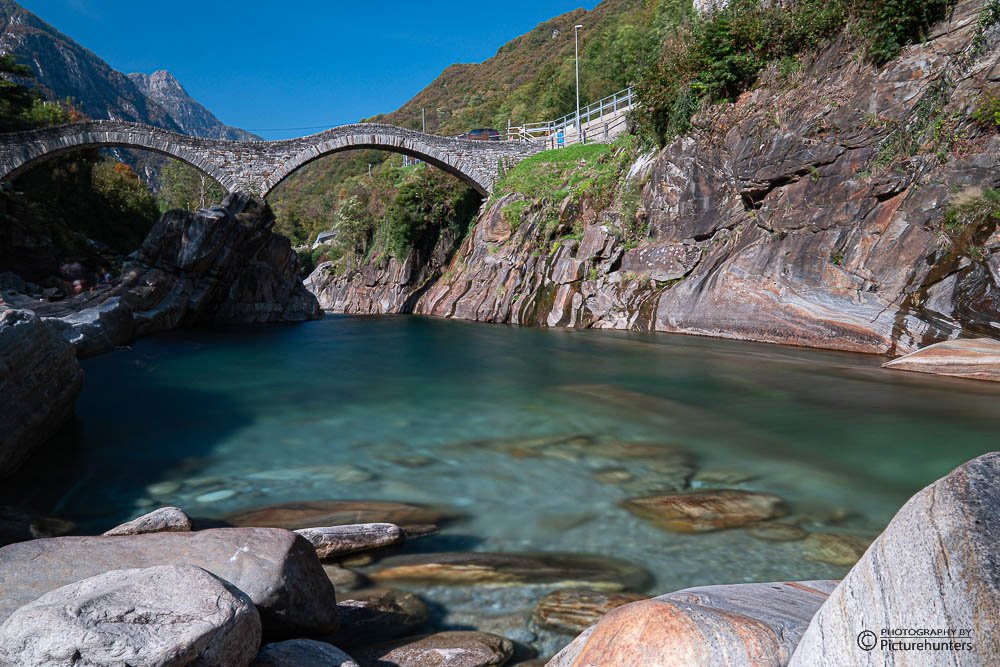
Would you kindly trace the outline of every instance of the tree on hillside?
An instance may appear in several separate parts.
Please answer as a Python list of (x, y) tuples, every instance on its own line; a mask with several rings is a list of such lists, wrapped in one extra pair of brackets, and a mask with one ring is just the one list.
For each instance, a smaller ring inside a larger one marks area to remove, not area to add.
[(160, 174), (161, 189), (159, 193), (160, 209), (164, 211), (175, 209), (194, 210), (219, 203), (225, 198), (225, 190), (219, 183), (192, 167), (178, 160), (171, 160)]
[(25, 116), (32, 108), (38, 97), (35, 92), (15, 80), (19, 78), (23, 79), (32, 77), (33, 73), (30, 68), (23, 64), (17, 62), (15, 56), (8, 54), (0, 55), (0, 130), (5, 132), (26, 129), (30, 126)]

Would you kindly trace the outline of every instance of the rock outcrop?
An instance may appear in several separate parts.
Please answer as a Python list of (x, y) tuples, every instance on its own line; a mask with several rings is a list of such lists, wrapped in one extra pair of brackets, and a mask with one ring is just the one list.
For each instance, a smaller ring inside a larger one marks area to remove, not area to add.
[[(791, 667), (842, 667), (893, 664), (901, 667), (931, 664), (980, 665), (1000, 664), (1000, 562), (997, 558), (997, 545), (1000, 541), (1000, 454), (995, 452), (969, 462), (914, 496), (900, 511), (819, 610), (799, 644), (790, 663)], [(883, 643), (889, 641), (901, 642), (894, 648)], [(955, 634), (930, 634), (951, 631)]]
[(890, 369), (952, 376), (979, 380), (1000, 381), (1000, 341), (991, 339), (963, 339), (938, 343), (886, 363), (882, 367)]
[[(803, 63), (803, 71), (790, 76), (773, 68), (734, 104), (721, 106), (695, 118), (695, 130), (664, 148), (647, 168), (636, 169), (626, 189), (642, 187), (637, 212), (622, 203), (608, 209), (585, 199), (563, 201), (558, 225), (549, 224), (547, 203), (531, 200), (515, 230), (501, 213), (509, 201), (500, 198), (482, 215), (441, 276), (417, 299), (415, 313), (498, 323), (665, 331), (874, 353), (902, 354), (962, 334), (1000, 338), (1000, 246), (994, 229), (976, 230), (968, 244), (950, 239), (944, 230), (944, 214), (951, 202), (1000, 185), (1000, 135), (975, 122), (971, 112), (1000, 78), (996, 30), (982, 33), (978, 22), (983, 0), (962, 0), (924, 43), (905, 48), (899, 58), (880, 69), (863, 63), (841, 40)], [(385, 300), (361, 271), (337, 288), (373, 312), (400, 312), (400, 300)], [(328, 307), (357, 312), (334, 300)]]
[(235, 587), (200, 568), (188, 566), (162, 566), (154, 568), (112, 571), (53, 590), (20, 608), (0, 626), (0, 664), (28, 667), (147, 665), (214, 667), (220, 665), (242, 666), (249, 664), (256, 654), (261, 640), (261, 621), (253, 602)]
[(179, 507), (165, 507), (153, 511), (109, 530), (104, 533), (105, 536), (117, 536), (167, 532), (190, 532), (193, 526), (192, 521)]
[(317, 296), (320, 304), (324, 309), (347, 314), (396, 314), (412, 312), (421, 296), (441, 275), (453, 253), (458, 241), (454, 230), (448, 229), (443, 231), (430, 253), (422, 253), (413, 249), (402, 262), (393, 257), (383, 258), (372, 264), (341, 274), (335, 273), (333, 264), (328, 262), (318, 266), (305, 282), (306, 287)]
[(303, 538), (284, 529), (216, 529), (185, 533), (170, 532), (128, 536), (62, 537), (19, 543), (0, 549), (0, 619), (6, 619), (17, 609), (53, 589), (116, 569), (146, 568), (162, 565), (191, 565), (199, 567), (232, 584), (251, 598), (261, 614), (265, 633), (269, 636), (292, 636), (329, 634), (337, 630), (336, 600), (333, 586), (323, 570), (312, 546)]
[(83, 386), (83, 372), (73, 348), (32, 312), (8, 309), (0, 306), (0, 427), (0, 478), (8, 475), (32, 452), (57, 432), (74, 413), (76, 399)]
[(832, 581), (710, 586), (689, 589), (617, 608), (581, 635), (548, 663), (548, 667), (587, 667), (593, 665), (640, 665), (647, 667), (730, 665), (753, 665), (757, 667), (778, 667), (786, 664), (810, 621), (837, 583)]
[(299, 261), (288, 240), (271, 232), (275, 218), (267, 204), (246, 194), (232, 194), (219, 206), (194, 212), (176, 210), (167, 213), (156, 223), (137, 254), (124, 268), (121, 283), (78, 304), (80, 309), (65, 313), (66, 305), (50, 306), (39, 304), (35, 309), (85, 356), (105, 352), (134, 338), (185, 326), (288, 322), (299, 322), (323, 317), (315, 297), (304, 288), (299, 278)]

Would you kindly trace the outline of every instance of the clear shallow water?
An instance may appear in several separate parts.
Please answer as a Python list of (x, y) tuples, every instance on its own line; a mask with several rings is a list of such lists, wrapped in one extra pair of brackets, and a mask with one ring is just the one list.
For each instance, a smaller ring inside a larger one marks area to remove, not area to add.
[[(270, 503), (329, 498), (388, 500), (449, 505), (467, 516), (419, 548), (499, 551), (552, 550), (614, 555), (646, 566), (656, 579), (650, 591), (665, 592), (699, 584), (841, 576), (848, 568), (809, 560), (800, 542), (762, 542), (739, 529), (692, 536), (667, 533), (621, 509), (620, 503), (641, 488), (655, 488), (657, 476), (642, 459), (613, 461), (597, 456), (519, 458), (516, 440), (558, 435), (584, 435), (601, 444), (636, 442), (683, 445), (697, 457), (700, 475), (737, 474), (751, 479), (736, 484), (694, 483), (773, 492), (787, 499), (794, 517), (810, 530), (874, 536), (911, 494), (962, 462), (997, 446), (999, 388), (987, 384), (882, 371), (879, 358), (676, 336), (524, 329), (407, 317), (365, 318), (334, 317), (300, 326), (178, 333), (138, 342), (133, 348), (86, 361), (86, 386), (78, 407), (80, 422), (64, 434), (59, 448), (35, 459), (16, 484), (0, 491), (0, 502), (17, 503), (76, 520), (84, 533), (102, 530), (158, 504), (177, 504), (194, 516), (213, 517)], [(598, 481), (594, 475), (610, 467), (627, 471), (634, 480), (626, 485)]]

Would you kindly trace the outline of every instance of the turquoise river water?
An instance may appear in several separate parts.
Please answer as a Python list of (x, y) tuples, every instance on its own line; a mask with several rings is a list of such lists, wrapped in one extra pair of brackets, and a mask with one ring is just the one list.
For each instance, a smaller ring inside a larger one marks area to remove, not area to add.
[[(959, 464), (997, 446), (999, 388), (990, 384), (883, 371), (881, 358), (668, 335), (525, 329), (408, 317), (360, 318), (334, 316), (305, 325), (177, 333), (140, 341), (133, 348), (86, 361), (86, 386), (78, 407), (79, 420), (63, 434), (57, 447), (36, 458), (0, 499), (75, 520), (83, 532), (102, 530), (160, 504), (177, 504), (194, 516), (212, 518), (267, 504), (314, 499), (388, 500), (445, 505), (464, 515), (435, 538), (438, 547), (493, 551), (565, 551), (611, 555), (641, 564), (655, 577), (651, 590), (663, 592), (700, 584), (842, 576), (847, 567), (812, 560), (801, 542), (765, 542), (740, 529), (693, 535), (669, 533), (621, 508), (622, 500), (657, 490), (657, 468), (644, 459), (613, 460), (600, 451), (617, 443), (681, 445), (698, 460), (694, 488), (721, 486), (771, 492), (788, 500), (791, 520), (811, 531), (848, 533), (871, 539), (910, 495)], [(572, 436), (589, 445), (564, 455), (527, 457), (517, 443), (549, 436)]]

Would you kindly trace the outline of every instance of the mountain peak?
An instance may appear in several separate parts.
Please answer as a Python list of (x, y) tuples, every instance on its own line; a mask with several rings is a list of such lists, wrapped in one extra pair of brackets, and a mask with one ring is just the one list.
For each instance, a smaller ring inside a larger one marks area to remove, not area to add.
[(35, 75), (33, 85), (51, 99), (72, 99), (78, 109), (91, 118), (110, 118), (144, 123), (205, 138), (241, 140), (257, 140), (256, 135), (225, 125), (206, 108), (190, 96), (176, 78), (167, 70), (159, 70), (150, 75), (140, 73), (125, 75), (110, 67), (105, 61), (12, 0), (0, 0), (0, 54), (12, 54), (31, 67)]

